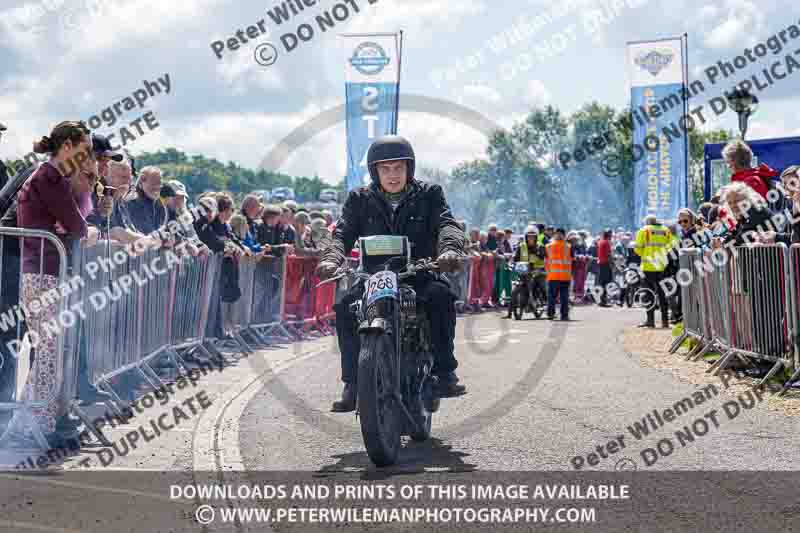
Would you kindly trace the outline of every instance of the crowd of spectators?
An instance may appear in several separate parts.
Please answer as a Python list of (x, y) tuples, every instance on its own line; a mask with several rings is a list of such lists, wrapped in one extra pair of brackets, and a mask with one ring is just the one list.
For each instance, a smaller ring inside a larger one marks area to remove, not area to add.
[[(169, 249), (180, 256), (201, 256), (212, 253), (222, 254), (219, 303), (221, 313), (216, 338), (231, 338), (232, 326), (227, 319), (232, 305), (241, 297), (238, 262), (244, 257), (261, 258), (289, 255), (319, 256), (329, 241), (334, 222), (332, 212), (311, 211), (290, 200), (279, 205), (265, 205), (261, 197), (248, 194), (238, 206), (230, 194), (209, 192), (199, 195), (193, 203), (185, 185), (178, 180), (166, 180), (157, 165), (136, 169), (135, 162), (113, 149), (108, 139), (93, 133), (82, 122), (61, 122), (51, 132), (34, 143), (34, 153), (46, 155), (47, 161), (19, 170), (20, 175), (8, 176), (4, 164), (0, 169), (4, 200), (1, 226), (48, 231), (58, 236), (69, 251), (76, 240), (88, 248), (101, 242), (123, 244), (132, 255), (155, 249)], [(7, 237), (2, 248), (4, 269), (0, 314), (20, 304), (29, 310), (18, 328), (4, 328), (0, 345), (4, 362), (16, 360), (8, 350), (8, 341), (29, 332), (42, 338), (32, 351), (30, 372), (21, 399), (46, 401), (58, 395), (56, 338), (44, 332), (43, 323), (56, 319), (60, 307), (57, 300), (41, 306), (36, 300), (44, 293), (58, 287), (59, 256), (55, 246), (37, 239), (24, 239), (21, 246)], [(68, 416), (66, 404), (61, 400), (34, 411), (34, 416), (51, 445), (57, 445), (63, 433), (79, 423)], [(88, 382), (85, 353), (79, 363), (79, 398), (87, 403), (109, 397)], [(12, 363), (0, 367), (0, 402), (12, 399), (16, 370)], [(8, 445), (7, 439), (17, 440), (16, 445), (32, 444), (32, 434), (24, 423), (12, 424), (0, 446)], [(136, 398), (135, 381), (126, 377), (121, 384), (130, 386), (130, 399)], [(6, 129), (0, 123), (0, 135)]]
[[(607, 285), (613, 281), (621, 290), (599, 295), (596, 303), (604, 307), (610, 306), (608, 299), (609, 295), (622, 306), (626, 295), (622, 274), (626, 268), (639, 263), (639, 258), (633, 251), (633, 234), (619, 227), (615, 232), (608, 229), (593, 236), (589, 230), (575, 230), (567, 232), (565, 240), (570, 244), (573, 261), (571, 299), (572, 303), (590, 303), (596, 301), (592, 293), (586, 290), (587, 276), (590, 285)], [(475, 226), (465, 233), (466, 249), (468, 254), (475, 257), (485, 257), (492, 256), (503, 259), (508, 263), (519, 257), (518, 250), (524, 236), (516, 234), (511, 228), (499, 229), (496, 224), (489, 224), (485, 232)], [(530, 221), (527, 226), (535, 231), (538, 246), (544, 248), (553, 238), (556, 230), (554, 226), (534, 221)], [(494, 298), (483, 305), (488, 308), (508, 305), (509, 294), (503, 293), (499, 287), (494, 294)], [(466, 223), (461, 221), (462, 228), (466, 229)]]
[[(729, 244), (739, 246), (752, 242), (793, 244), (800, 243), (800, 166), (792, 165), (779, 172), (763, 163), (753, 168), (753, 151), (744, 141), (734, 140), (724, 147), (723, 157), (731, 172), (731, 183), (720, 188), (708, 202), (701, 203), (697, 210), (682, 208), (674, 220), (657, 221), (671, 231), (672, 245), (664, 273), (665, 277), (675, 280), (679, 269), (678, 252), (680, 248), (715, 249)], [(632, 306), (637, 304), (634, 296), (642, 280), (625, 272), (638, 269), (641, 259), (635, 251), (635, 234), (620, 227), (614, 231), (607, 229), (594, 235), (585, 230), (569, 231), (565, 239), (571, 246), (573, 260), (572, 299), (607, 307), (614, 303), (620, 306)], [(492, 223), (485, 232), (473, 227), (465, 234), (469, 254), (502, 256), (511, 261), (522, 238), (510, 229), (500, 230)], [(676, 291), (669, 299), (672, 323), (682, 321), (680, 291)], [(554, 227), (531, 221), (538, 233), (539, 242), (542, 246), (552, 239)], [(496, 293), (495, 301), (485, 305), (490, 306), (504, 303), (502, 296)], [(592, 287), (602, 290), (585, 290)]]

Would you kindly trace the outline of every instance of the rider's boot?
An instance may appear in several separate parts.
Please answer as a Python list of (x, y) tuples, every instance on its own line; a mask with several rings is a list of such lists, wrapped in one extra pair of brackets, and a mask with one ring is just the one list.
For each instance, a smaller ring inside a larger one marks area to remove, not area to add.
[(342, 394), (341, 400), (333, 401), (332, 410), (334, 412), (350, 412), (356, 410), (357, 388), (355, 383), (345, 383)]
[(466, 393), (466, 386), (458, 384), (459, 379), (455, 372), (449, 372), (437, 375), (438, 380), (437, 389), (436, 391), (438, 396), (442, 398), (459, 396)]

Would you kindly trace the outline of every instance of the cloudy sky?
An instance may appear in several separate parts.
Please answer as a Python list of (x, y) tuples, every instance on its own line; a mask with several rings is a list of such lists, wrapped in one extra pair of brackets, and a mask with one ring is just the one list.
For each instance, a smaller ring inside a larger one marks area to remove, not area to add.
[[(255, 169), (274, 146), (296, 127), (344, 101), (344, 52), (336, 33), (403, 30), (405, 35), (401, 93), (443, 98), (473, 109), (499, 125), (509, 126), (532, 107), (550, 103), (569, 113), (591, 99), (620, 108), (628, 101), (625, 59), (625, 42), (688, 34), (690, 77), (704, 79), (703, 69), (719, 60), (731, 61), (746, 48), (766, 39), (800, 20), (800, 4), (792, 0), (560, 0), (555, 7), (550, 0), (396, 0), (348, 0), (360, 9), (334, 30), (318, 34), (289, 54), (282, 53), (274, 65), (263, 68), (252, 59), (255, 46), (269, 40), (280, 47), (280, 36), (290, 30), (286, 22), (279, 27), (266, 16), (277, 0), (3, 0), (0, 10), (0, 120), (10, 128), (0, 144), (0, 158), (28, 153), (33, 138), (46, 134), (56, 122), (66, 119), (86, 120), (130, 96), (147, 81), (170, 76), (171, 94), (157, 94), (132, 111), (120, 105), (121, 116), (113, 127), (99, 129), (109, 134), (152, 110), (160, 125), (126, 146), (135, 153), (172, 146), (192, 154), (200, 153)], [(449, 118), (402, 108), (399, 131), (413, 140), (422, 164), (446, 169), (461, 161), (484, 155), (485, 135)], [(337, 182), (346, 171), (344, 124), (343, 120), (295, 150), (279, 170), (293, 174), (318, 175), (327, 181)], [(800, 72), (758, 94), (763, 103), (748, 133), (749, 138), (800, 135), (800, 109), (796, 99)], [(216, 59), (209, 43), (232, 36), (263, 18), (269, 32)], [(740, 79), (744, 79), (800, 45), (799, 38), (780, 55), (738, 73), (706, 94), (714, 96)], [(318, 0), (290, 22), (294, 27), (335, 6), (340, 0)], [(712, 125), (735, 129), (735, 115), (728, 113)], [(518, 42), (501, 42), (517, 34)]]

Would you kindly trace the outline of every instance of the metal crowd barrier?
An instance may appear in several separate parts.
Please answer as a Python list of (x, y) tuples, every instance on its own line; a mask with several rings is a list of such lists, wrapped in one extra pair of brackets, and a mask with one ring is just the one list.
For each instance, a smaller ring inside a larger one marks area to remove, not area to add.
[[(781, 393), (799, 376), (797, 326), (798, 314), (798, 284), (800, 247), (793, 245), (791, 252), (784, 244), (757, 244), (735, 248), (735, 252), (681, 249), (679, 257), (680, 267), (691, 273), (690, 283), (681, 285), (685, 332), (670, 348), (673, 353), (688, 336), (699, 341), (686, 357), (697, 360), (713, 348), (723, 355), (706, 371), (718, 374), (736, 358), (747, 365), (758, 359), (773, 364), (758, 385), (763, 385), (783, 368), (794, 368), (794, 374), (783, 386)], [(680, 277), (687, 278), (686, 274), (681, 272)]]
[(457, 311), (463, 312), (468, 299), (470, 276), (472, 265), (471, 259), (467, 257), (461, 261), (461, 267), (460, 271), (453, 273), (445, 273), (444, 276), (449, 282), (453, 291), (456, 295), (456, 299), (455, 303)]
[(791, 357), (795, 371), (788, 382), (790, 383), (800, 377), (800, 244), (792, 244), (789, 250), (789, 280), (788, 285), (789, 297), (786, 311), (787, 321), (787, 333), (791, 343), (792, 350)]
[(220, 264), (220, 257), (216, 255), (205, 254), (195, 258), (185, 258), (177, 268), (174, 278), (174, 288), (170, 293), (174, 295), (170, 309), (171, 323), (171, 332), (170, 341), (174, 349), (178, 350), (196, 348), (204, 349), (205, 332), (208, 319), (213, 286), (212, 280), (216, 278)]
[(257, 265), (257, 258), (247, 256), (238, 258), (237, 263), (239, 288), (241, 292), (241, 297), (227, 308), (228, 316), (224, 318), (233, 326), (232, 334), (236, 343), (246, 353), (254, 353), (253, 349), (244, 337), (252, 335), (256, 338), (256, 342), (260, 342), (256, 334), (251, 334), (250, 325), (252, 321), (252, 315), (255, 286), (255, 273)]
[[(160, 357), (166, 357), (180, 373), (187, 366), (181, 351), (197, 350), (209, 359), (222, 357), (212, 346), (206, 346), (205, 335), (211, 301), (221, 257), (212, 255), (186, 257), (170, 250), (148, 250), (140, 255), (130, 255), (121, 244), (105, 242), (90, 248), (76, 248), (73, 257), (74, 271), (82, 274), (82, 288), (71, 295), (73, 304), (82, 304), (85, 316), (76, 332), (78, 339), (70, 359), (78, 362), (84, 352), (89, 383), (109, 393), (114, 400), (107, 405), (119, 414), (127, 402), (120, 397), (112, 381), (130, 371), (136, 371), (147, 385), (157, 390), (165, 384), (150, 364)], [(84, 413), (76, 406), (76, 413), (87, 422)]]
[(249, 329), (261, 340), (265, 342), (274, 341), (278, 342), (292, 340), (292, 336), (283, 324), (283, 319), (285, 304), (285, 294), (284, 289), (286, 278), (286, 265), (287, 257), (283, 256), (279, 257), (269, 256), (262, 258), (256, 265), (254, 273), (253, 294), (253, 304)]
[[(45, 408), (53, 402), (63, 401), (73, 391), (69, 386), (65, 388), (63, 384), (74, 384), (75, 380), (69, 379), (76, 371), (71, 361), (62, 355), (68, 352), (69, 345), (65, 333), (55, 334), (55, 344), (56, 356), (54, 369), (56, 388), (45, 394), (53, 394), (47, 398), (31, 398), (35, 395), (33, 383), (35, 363), (27, 376), (26, 383), (20, 382), (20, 369), (17, 365), (10, 397), (12, 401), (0, 402), (0, 411), (9, 411), (13, 413), (13, 417), (0, 440), (0, 448), (5, 443), (8, 437), (25, 434), (28, 430), (38, 445), (45, 449), (49, 448), (47, 441), (39, 425), (34, 418), (35, 411)], [(68, 264), (66, 248), (57, 236), (49, 232), (39, 230), (2, 227), (0, 231), (0, 278), (11, 273), (3, 273), (3, 260), (7, 257), (13, 257), (15, 262), (20, 262), (19, 256), (3, 249), (4, 246), (18, 246), (21, 251), (26, 239), (38, 239), (40, 260), (38, 274), (44, 273), (43, 257), (46, 243), (54, 248), (59, 263), (57, 279), (58, 286), (63, 286), (67, 280)], [(42, 339), (49, 337), (43, 324), (52, 320), (57, 320), (67, 308), (67, 300), (59, 297), (57, 301), (58, 305), (58, 317), (46, 317), (34, 309), (25, 312), (29, 333), (20, 339), (21, 326), (16, 322), (17, 334), (13, 340), (10, 335), (4, 335), (3, 358), (3, 367), (0, 371), (10, 372), (12, 363), (11, 358), (17, 359), (26, 338), (32, 343), (31, 350), (36, 351), (36, 333)], [(19, 268), (19, 293), (20, 307), (24, 301), (23, 288), (23, 274)], [(18, 243), (7, 243), (6, 237), (19, 239)], [(16, 302), (4, 302), (5, 306), (12, 309)], [(16, 392), (22, 389), (21, 398)]]
[(683, 318), (684, 330), (669, 349), (670, 353), (675, 353), (687, 338), (693, 338), (697, 343), (687, 356), (687, 359), (695, 356), (713, 341), (713, 337), (705, 331), (703, 320), (705, 313), (701, 313), (701, 309), (705, 309), (703, 302), (705, 297), (703, 284), (703, 279), (699, 277), (696, 263), (701, 257), (701, 251), (697, 249), (680, 249), (679, 254), (679, 270), (681, 274), (680, 279), (676, 281), (681, 292), (681, 310)]

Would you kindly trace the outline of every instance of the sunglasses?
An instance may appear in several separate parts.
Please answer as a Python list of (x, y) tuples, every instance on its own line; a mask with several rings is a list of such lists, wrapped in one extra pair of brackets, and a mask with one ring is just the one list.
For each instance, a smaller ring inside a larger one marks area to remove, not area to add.
[(680, 219), (679, 222), (681, 224), (690, 224), (690, 220), (686, 219)]

